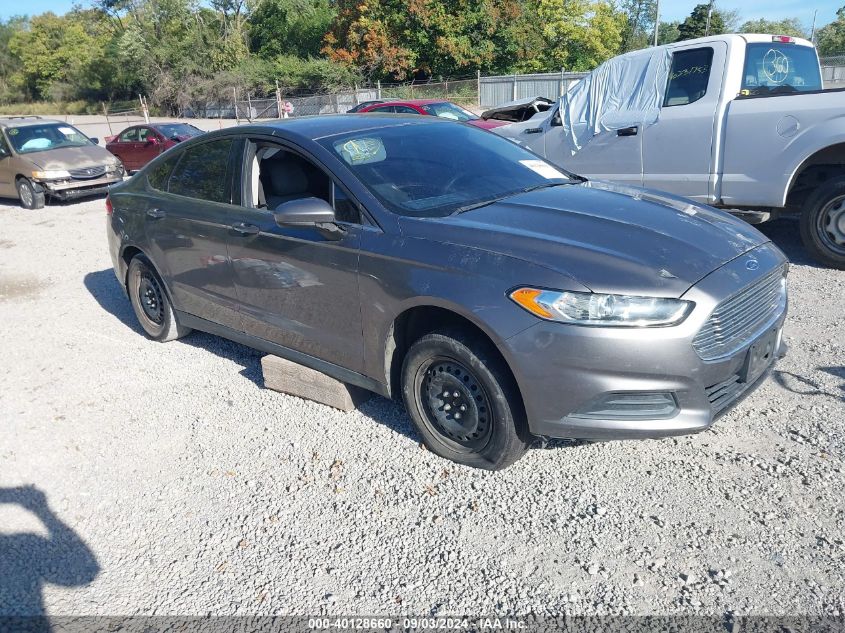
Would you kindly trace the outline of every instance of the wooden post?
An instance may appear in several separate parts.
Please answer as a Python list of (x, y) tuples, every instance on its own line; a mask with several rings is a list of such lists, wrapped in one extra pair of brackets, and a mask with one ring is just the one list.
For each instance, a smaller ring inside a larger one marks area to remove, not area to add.
[(101, 102), (102, 107), (106, 120), (109, 130), (110, 135), (113, 135), (113, 131), (110, 123), (108, 115), (108, 111), (104, 102)]
[(247, 105), (248, 103), (247, 112), (247, 119), (250, 123), (252, 120), (252, 115), (253, 117), (251, 102), (251, 96), (249, 92), (247, 94)]
[(368, 391), (339, 381), (322, 373), (274, 355), (265, 355), (261, 360), (265, 387), (274, 390), (310, 400), (348, 412), (353, 410), (361, 403), (367, 400), (372, 395)]
[(239, 119), (237, 99), (237, 94), (236, 89), (237, 88), (233, 87), (233, 100), (234, 112), (236, 120), (236, 124), (239, 124)]
[(479, 68), (477, 71), (477, 105), (480, 110), (481, 107), (481, 72)]
[(382, 92), (380, 80), (377, 80), (377, 99), (381, 99), (382, 97)]
[(513, 81), (512, 100), (516, 101), (517, 97), (517, 76), (515, 73), (513, 76)]
[(284, 105), (281, 98), (281, 93), (279, 85), (278, 80), (275, 80), (276, 91), (275, 96), (276, 94), (276, 98), (277, 110), (278, 118), (281, 119), (283, 114), (283, 109)]
[(354, 105), (359, 105), (358, 87), (356, 82), (354, 85)]

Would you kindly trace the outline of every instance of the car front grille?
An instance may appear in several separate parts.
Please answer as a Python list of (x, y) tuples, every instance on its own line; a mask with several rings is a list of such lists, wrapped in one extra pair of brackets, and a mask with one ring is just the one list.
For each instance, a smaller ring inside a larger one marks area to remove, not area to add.
[(713, 360), (733, 354), (754, 338), (785, 310), (786, 300), (785, 267), (778, 268), (722, 302), (715, 308), (705, 324), (693, 339), (693, 346), (698, 355), (704, 360)]
[(93, 167), (81, 168), (68, 170), (72, 178), (77, 179), (93, 179), (101, 177), (106, 173), (106, 166), (95, 166)]

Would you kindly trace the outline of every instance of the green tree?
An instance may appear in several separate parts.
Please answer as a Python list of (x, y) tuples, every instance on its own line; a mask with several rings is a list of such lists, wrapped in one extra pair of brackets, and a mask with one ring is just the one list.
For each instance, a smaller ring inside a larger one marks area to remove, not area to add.
[(779, 20), (772, 20), (762, 19), (746, 21), (740, 28), (740, 32), (745, 33), (756, 33), (786, 35), (796, 37), (807, 37), (807, 34), (801, 22), (798, 18), (787, 18)]
[(836, 55), (845, 53), (845, 7), (841, 7), (837, 12), (837, 16), (835, 20), (818, 30), (816, 37), (817, 46), (820, 55)]
[(324, 35), (328, 32), (336, 15), (333, 3), (328, 0), (261, 0), (251, 14), (249, 20), (250, 49), (267, 60), (284, 55), (305, 58), (319, 56)]
[(4, 21), (0, 19), (0, 103), (7, 103), (27, 97), (22, 88), (23, 77), (20, 72), (22, 67), (21, 60), (9, 49), (10, 42), (15, 34), (28, 28), (28, 18), (17, 16)]
[[(698, 4), (691, 13), (678, 28), (679, 34), (678, 41), (704, 37), (707, 33), (707, 23), (709, 8), (709, 4)], [(721, 34), (726, 32), (726, 26), (724, 17), (721, 11), (714, 7), (710, 21), (709, 35)]]
[(626, 21), (622, 36), (621, 51), (625, 52), (646, 47), (653, 42), (653, 34), (654, 24), (657, 12), (656, 0), (623, 0), (620, 6), (621, 10), (625, 15)]
[(670, 22), (660, 22), (658, 33), (658, 45), (673, 43), (679, 40), (680, 34), (679, 30), (680, 22), (676, 21)]

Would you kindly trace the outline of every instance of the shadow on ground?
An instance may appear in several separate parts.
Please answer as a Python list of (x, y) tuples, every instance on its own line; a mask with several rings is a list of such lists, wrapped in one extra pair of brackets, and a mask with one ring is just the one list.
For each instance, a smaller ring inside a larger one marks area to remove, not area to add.
[[(31, 485), (13, 488), (0, 488), (0, 505), (5, 504), (17, 505), (38, 519), (46, 530), (47, 536), (28, 532), (22, 533), (0, 533), (0, 616), (46, 616), (43, 600), (43, 586), (48, 583), (65, 587), (80, 587), (88, 584), (96, 578), (100, 569), (94, 554), (84, 541), (51, 510), (43, 492)], [(8, 630), (49, 631), (50, 626), (46, 618), (27, 619)], [(0, 629), (4, 625), (0, 619)]]
[[(240, 374), (251, 381), (259, 387), (264, 388), (264, 383), (260, 360), (264, 353), (224, 338), (198, 331), (194, 332), (176, 342), (202, 349), (241, 366)], [(86, 274), (83, 280), (85, 287), (103, 309), (140, 336), (145, 335), (136, 318), (130, 303), (112, 270), (107, 269)], [(373, 394), (369, 400), (361, 404), (358, 409), (361, 413), (416, 442), (420, 440), (409, 417), (400, 403)]]
[(783, 217), (773, 221), (755, 225), (755, 227), (765, 235), (784, 252), (792, 263), (819, 268), (823, 268), (810, 257), (803, 245), (800, 236), (800, 231), (798, 217)]

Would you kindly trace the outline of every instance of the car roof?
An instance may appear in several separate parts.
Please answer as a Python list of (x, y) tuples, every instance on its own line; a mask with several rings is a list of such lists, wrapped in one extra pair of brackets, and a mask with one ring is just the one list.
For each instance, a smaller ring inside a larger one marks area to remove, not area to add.
[(280, 136), (288, 135), (314, 140), (342, 134), (411, 125), (448, 125), (453, 122), (435, 117), (424, 117), (408, 114), (394, 114), (366, 113), (366, 117), (358, 114), (315, 115), (248, 124), (211, 132), (203, 135), (205, 139), (215, 136), (223, 136), (231, 134), (262, 134), (281, 132)]
[(430, 104), (435, 103), (442, 103), (447, 101), (443, 99), (411, 99), (409, 100), (390, 100), (389, 103), (391, 105), (401, 105), (418, 106)]
[(53, 124), (64, 124), (65, 122), (58, 120), (50, 119), (46, 119), (39, 116), (10, 116), (8, 117), (0, 117), (0, 127), (11, 128), (21, 127), (40, 123)]

